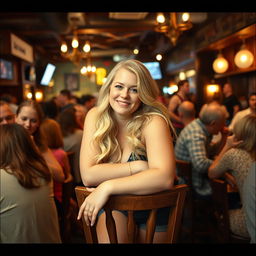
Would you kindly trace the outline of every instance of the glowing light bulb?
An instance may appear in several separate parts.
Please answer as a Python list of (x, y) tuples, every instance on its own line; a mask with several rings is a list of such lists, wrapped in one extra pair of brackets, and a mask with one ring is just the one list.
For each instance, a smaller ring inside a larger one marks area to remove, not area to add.
[(160, 12), (157, 16), (157, 18), (156, 18), (158, 23), (164, 23), (165, 21), (165, 16), (161, 13)]
[(41, 91), (37, 91), (35, 94), (35, 97), (37, 101), (41, 101), (43, 98), (43, 93)]
[(139, 52), (139, 51), (136, 47), (133, 51), (133, 52), (136, 56)]
[(187, 22), (189, 20), (190, 16), (190, 14), (188, 13), (184, 13), (183, 12), (182, 17), (183, 22)]
[(213, 68), (216, 73), (223, 73), (227, 71), (229, 65), (227, 60), (220, 54), (219, 54), (217, 58), (214, 60), (213, 64)]
[(90, 52), (91, 48), (90, 44), (88, 43), (90, 42), (86, 42), (83, 48), (83, 51), (87, 53)]
[(94, 66), (92, 66), (91, 70), (92, 72), (96, 72), (96, 67)]
[(66, 42), (65, 44), (64, 42), (61, 46), (61, 51), (64, 53), (66, 53), (68, 49), (67, 46)]
[(156, 57), (156, 58), (158, 61), (162, 60), (162, 55), (161, 54), (157, 54)]
[(32, 95), (33, 96), (31, 92), (28, 92), (26, 96), (28, 99), (32, 99)]
[(72, 40), (72, 44), (71, 44), (73, 48), (78, 48), (79, 44), (78, 40), (75, 38)]
[(82, 75), (83, 74), (86, 74), (87, 72), (87, 68), (84, 66), (83, 66), (80, 71)]
[(251, 66), (253, 64), (254, 58), (253, 54), (248, 50), (246, 49), (242, 49), (244, 50), (240, 50), (235, 56), (234, 61), (237, 67), (242, 68), (247, 68)]

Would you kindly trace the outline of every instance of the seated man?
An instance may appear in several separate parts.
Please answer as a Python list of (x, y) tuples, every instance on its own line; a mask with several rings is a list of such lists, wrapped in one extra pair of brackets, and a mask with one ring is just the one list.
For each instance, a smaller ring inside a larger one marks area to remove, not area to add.
[(208, 169), (212, 162), (211, 155), (215, 155), (217, 151), (222, 146), (223, 146), (227, 136), (223, 134), (221, 141), (215, 144), (212, 143), (212, 139), (213, 135), (221, 131), (224, 133), (223, 129), (225, 124), (225, 115), (222, 109), (219, 105), (215, 104), (205, 104), (202, 108), (199, 114), (199, 118), (196, 119), (187, 125), (181, 132), (176, 142), (175, 149), (175, 154), (177, 159), (187, 161), (192, 163), (192, 188), (196, 197), (196, 198), (207, 199), (210, 197), (212, 192), (208, 176)]
[(182, 122), (184, 126), (184, 127), (189, 124), (189, 123), (195, 119), (195, 113), (196, 115), (194, 104), (192, 102), (188, 101), (184, 101), (179, 105), (178, 110), (178, 112)]

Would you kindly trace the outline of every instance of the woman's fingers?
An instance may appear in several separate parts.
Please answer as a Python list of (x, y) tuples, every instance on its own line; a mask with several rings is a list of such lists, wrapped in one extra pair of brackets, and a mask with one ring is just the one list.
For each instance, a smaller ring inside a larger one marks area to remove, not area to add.
[(83, 213), (86, 205), (86, 202), (84, 201), (79, 210), (77, 219), (79, 219), (77, 220), (81, 219)]
[(94, 225), (95, 221), (97, 217), (98, 210), (95, 209), (95, 207), (88, 204), (87, 200), (85, 200), (81, 206), (79, 210), (77, 220), (81, 219), (82, 215), (84, 215), (84, 218), (86, 225)]
[(91, 217), (91, 225), (92, 227), (95, 223), (97, 217), (98, 211), (99, 210), (94, 209), (94, 210)]

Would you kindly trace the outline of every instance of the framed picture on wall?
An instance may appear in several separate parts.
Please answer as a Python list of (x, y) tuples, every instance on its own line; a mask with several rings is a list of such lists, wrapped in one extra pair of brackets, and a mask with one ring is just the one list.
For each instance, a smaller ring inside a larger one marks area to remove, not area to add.
[(78, 91), (79, 89), (79, 74), (77, 73), (65, 73), (64, 76), (64, 80), (65, 88), (71, 91)]

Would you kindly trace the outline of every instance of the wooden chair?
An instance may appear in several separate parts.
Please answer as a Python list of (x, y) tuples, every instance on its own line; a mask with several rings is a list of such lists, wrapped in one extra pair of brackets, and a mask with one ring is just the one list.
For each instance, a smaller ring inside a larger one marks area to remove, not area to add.
[[(182, 225), (182, 231), (186, 233), (189, 233), (190, 240), (193, 241), (194, 237), (194, 215), (195, 213), (193, 196), (192, 191), (192, 164), (189, 162), (181, 160), (176, 159), (176, 167), (179, 177), (183, 178), (186, 184), (188, 185), (189, 189), (186, 195), (186, 197), (183, 214)], [(186, 228), (183, 222), (185, 221), (185, 216), (184, 216), (187, 212), (188, 216), (190, 222), (189, 229)]]
[(192, 187), (192, 164), (189, 162), (181, 160), (176, 159), (176, 167), (178, 171), (179, 176), (182, 177), (185, 181), (185, 183), (191, 187)]
[[(185, 197), (188, 189), (188, 185), (177, 185), (171, 190), (149, 195), (117, 195), (111, 196), (103, 208), (106, 213), (106, 224), (110, 240), (110, 243), (117, 243), (117, 239), (115, 223), (114, 219), (112, 215), (112, 210), (128, 210), (128, 223), (127, 221), (129, 243), (136, 243), (136, 225), (133, 217), (134, 211), (143, 210), (151, 210), (147, 221), (146, 234), (146, 243), (152, 243), (155, 231), (156, 215), (157, 209), (170, 206), (172, 210), (170, 211), (167, 234), (166, 241), (168, 243), (175, 243), (177, 240), (179, 232)], [(86, 225), (83, 216), (82, 218), (86, 243), (98, 243), (96, 231), (96, 224), (92, 227)], [(90, 194), (85, 187), (77, 186), (75, 189), (79, 208), (86, 197)]]
[(214, 213), (215, 219), (216, 217), (217, 223), (218, 241), (221, 243), (249, 243), (250, 239), (245, 238), (235, 234), (231, 232), (230, 228), (229, 219), (229, 213), (228, 196), (227, 183), (225, 180), (219, 179), (212, 179), (211, 181), (212, 193), (213, 201)]
[[(189, 191), (188, 191), (186, 199), (184, 208), (184, 212), (182, 230), (183, 231), (182, 235), (188, 233), (190, 241), (193, 243), (197, 241), (198, 238), (199, 242), (203, 237), (204, 239), (207, 237), (213, 239), (214, 235), (213, 235), (215, 227), (211, 220), (211, 203), (207, 200), (197, 199), (194, 195), (193, 187), (192, 182), (192, 163), (185, 161), (176, 159), (176, 166), (177, 172), (179, 177), (183, 178), (185, 182), (189, 187)], [(189, 223), (186, 226), (186, 216)]]

